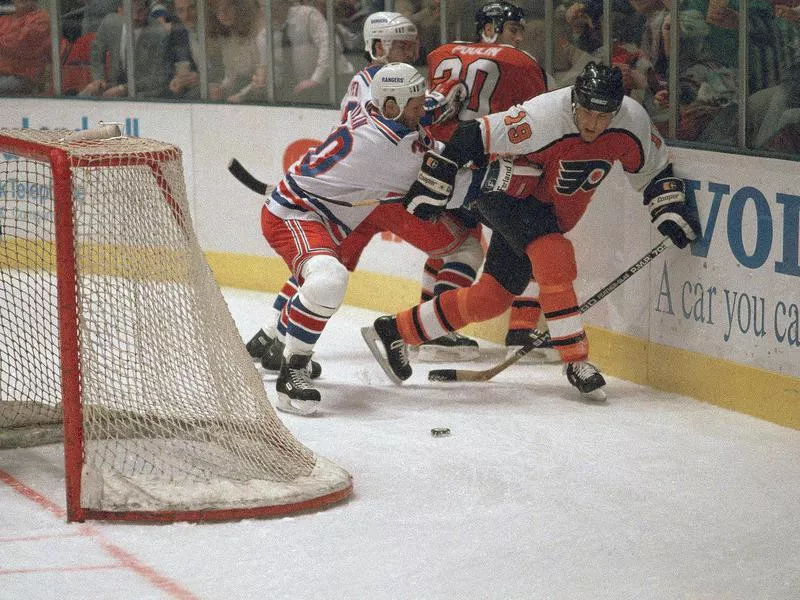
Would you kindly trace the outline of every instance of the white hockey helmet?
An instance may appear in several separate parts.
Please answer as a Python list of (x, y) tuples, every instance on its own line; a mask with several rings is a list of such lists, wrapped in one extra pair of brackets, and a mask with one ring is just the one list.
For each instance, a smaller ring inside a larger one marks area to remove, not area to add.
[(424, 96), (426, 91), (426, 81), (416, 68), (406, 63), (389, 63), (378, 70), (373, 77), (370, 89), (373, 101), (383, 116), (384, 105), (387, 99), (393, 98), (400, 109), (400, 114), (394, 117), (386, 117), (395, 120), (399, 118), (409, 100), (415, 97)]
[[(372, 60), (379, 63), (386, 63), (386, 57), (393, 41), (397, 40), (418, 41), (418, 31), (416, 25), (401, 13), (381, 11), (368, 15), (363, 27), (363, 33), (365, 44), (365, 50)], [(381, 41), (384, 48), (384, 55), (378, 57), (373, 53), (375, 41)]]

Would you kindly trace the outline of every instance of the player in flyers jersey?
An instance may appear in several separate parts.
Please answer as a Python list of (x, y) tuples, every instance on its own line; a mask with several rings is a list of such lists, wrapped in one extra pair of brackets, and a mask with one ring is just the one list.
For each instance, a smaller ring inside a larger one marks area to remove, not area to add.
[[(422, 163), (422, 175), (407, 194), (406, 206), (416, 213), (425, 204), (425, 216), (434, 215), (451, 200), (439, 192), (461, 166), (469, 163), (484, 164), (488, 155), (524, 156), (542, 172), (522, 194), (509, 194), (514, 178), (510, 161), (502, 160), (490, 163), (483, 186), (485, 194), (478, 199), (478, 210), (493, 232), (481, 278), (469, 288), (448, 293), (393, 316), (378, 317), (372, 328), (365, 328), (364, 336), (386, 373), (394, 380), (404, 380), (412, 374), (404, 343), (415, 343), (467, 323), (495, 317), (507, 309), (533, 273), (540, 286), (540, 300), (554, 344), (559, 350), (569, 382), (590, 399), (603, 400), (605, 380), (595, 366), (588, 362), (589, 350), (573, 285), (577, 272), (573, 244), (563, 235), (574, 227), (615, 162), (619, 162), (634, 188), (641, 190), (655, 226), (681, 249), (701, 234), (696, 208), (686, 203), (683, 180), (675, 176), (664, 143), (642, 106), (624, 94), (621, 70), (589, 62), (573, 86), (544, 94), (511, 109), (461, 124), (441, 155), (427, 156)], [(382, 343), (386, 359), (375, 348)]]
[[(376, 200), (390, 203), (400, 201), (415, 180), (424, 154), (429, 149), (442, 150), (443, 144), (435, 142), (419, 128), (419, 121), (424, 112), (425, 80), (412, 65), (390, 62), (376, 73), (371, 84), (373, 102), (362, 105), (353, 102), (345, 114), (345, 119), (319, 146), (312, 148), (289, 168), (261, 212), (262, 232), (270, 246), (283, 258), (299, 287), (285, 308), (287, 323), (282, 363), (276, 385), (279, 409), (297, 414), (312, 414), (319, 404), (320, 394), (311, 382), (308, 367), (313, 349), (327, 322), (342, 303), (348, 282), (348, 270), (341, 257), (341, 246), (351, 232), (374, 211), (380, 208), (377, 204), (352, 205), (363, 201)], [(404, 239), (427, 254), (444, 255), (479, 266), (481, 259), (480, 247), (462, 226), (448, 218), (428, 222), (414, 217), (402, 208), (408, 224)], [(464, 171), (454, 181), (454, 189), (447, 186), (447, 193), (457, 198), (465, 196), (473, 178), (472, 172)]]
[[(436, 122), (430, 128), (435, 140), (449, 140), (459, 123), (504, 110), (547, 91), (547, 75), (535, 59), (519, 48), (524, 35), (525, 21), (523, 11), (509, 2), (496, 1), (479, 8), (475, 13), (476, 42), (455, 42), (442, 45), (428, 54), (429, 87), (433, 92), (432, 96), (440, 98), (444, 107)], [(529, 339), (540, 319), (541, 309), (538, 298), (538, 284), (532, 279), (528, 286), (512, 303), (505, 343), (511, 353)], [(427, 259), (423, 281), (423, 300), (430, 299), (436, 290), (435, 282), (440, 264), (436, 259)], [(528, 353), (526, 359), (536, 362), (560, 362), (558, 352), (553, 349), (541, 348)], [(474, 216), (462, 211), (464, 222), (472, 226), (474, 235), (479, 236), (481, 229)], [(459, 110), (449, 118), (454, 103), (447, 103), (448, 96), (463, 96), (458, 99)]]

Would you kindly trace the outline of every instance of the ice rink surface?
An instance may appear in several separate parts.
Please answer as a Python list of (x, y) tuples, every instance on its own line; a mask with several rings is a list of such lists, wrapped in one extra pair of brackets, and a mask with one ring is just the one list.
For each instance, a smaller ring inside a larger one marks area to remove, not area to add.
[[(425, 378), (431, 365), (414, 364), (415, 374), (401, 387), (389, 383), (358, 334), (377, 314), (345, 306), (330, 322), (314, 355), (323, 365), (321, 411), (313, 418), (281, 414), (282, 420), (304, 444), (347, 469), (355, 478), (352, 498), (327, 510), (284, 518), (212, 524), (139, 525), (96, 522), (69, 525), (65, 522), (62, 446), (0, 451), (0, 599), (109, 599), (190, 598), (217, 599), (440, 599), (800, 599), (800, 432), (695, 401), (610, 378), (606, 405), (582, 403), (557, 366), (514, 365), (490, 383), (432, 384)], [(273, 296), (225, 289), (225, 294), (244, 339), (256, 332)], [(503, 350), (482, 343), (484, 359), (469, 368), (486, 368), (504, 358)], [(450, 427), (449, 437), (432, 438), (432, 427)], [(274, 376), (264, 380), (274, 401)]]

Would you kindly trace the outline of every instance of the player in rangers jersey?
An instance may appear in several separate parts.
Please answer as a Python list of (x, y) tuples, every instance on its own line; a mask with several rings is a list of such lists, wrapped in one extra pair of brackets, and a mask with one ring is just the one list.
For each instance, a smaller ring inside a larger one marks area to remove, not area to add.
[[(381, 65), (389, 61), (413, 62), (418, 56), (417, 28), (409, 19), (399, 13), (379, 12), (369, 16), (364, 26), (365, 53), (371, 62), (354, 76), (341, 105), (343, 113), (350, 102), (363, 102), (369, 99), (369, 84), (373, 75)], [(404, 239), (404, 230), (408, 223), (404, 209), (398, 205), (385, 205), (375, 211), (357, 227), (343, 244), (341, 249), (343, 262), (353, 271), (362, 253), (374, 235), (384, 232), (390, 232)], [(432, 297), (434, 288), (436, 293), (450, 289), (468, 286), (474, 281), (477, 272), (473, 264), (451, 260), (450, 257), (429, 257), (429, 261), (448, 265), (448, 269), (439, 269), (429, 278), (431, 293), (426, 295), (426, 276), (423, 275), (422, 300)], [(428, 342), (419, 352), (420, 360), (472, 360), (480, 356), (477, 342), (454, 332), (447, 336)]]
[[(347, 122), (348, 113), (371, 99), (370, 87), (373, 77), (381, 66), (391, 62), (411, 63), (418, 57), (418, 38), (416, 25), (400, 13), (378, 12), (370, 15), (364, 25), (365, 56), (370, 63), (354, 76), (341, 103), (342, 122)], [(419, 221), (411, 215), (398, 203), (382, 205), (374, 209), (339, 245), (339, 258), (349, 271), (354, 271), (362, 252), (375, 233), (389, 231), (419, 247), (418, 237), (427, 230), (419, 228)], [(284, 339), (288, 323), (287, 302), (297, 293), (298, 283), (293, 276), (286, 281), (275, 300), (272, 311), (261, 328), (247, 344), (248, 353), (268, 371), (280, 371), (284, 350)], [(442, 252), (452, 245), (440, 239), (439, 244), (430, 246), (431, 255), (449, 266), (442, 271), (442, 279), (448, 282), (448, 288), (471, 285), (481, 261), (479, 241), (469, 241), (459, 247), (452, 257)], [(460, 236), (461, 227), (448, 218), (442, 223)], [(320, 374), (322, 368), (312, 360), (310, 375), (314, 378)]]
[(349, 102), (354, 100), (361, 104), (371, 99), (370, 88), (372, 77), (381, 66), (391, 62), (413, 63), (418, 57), (419, 49), (418, 31), (416, 25), (401, 13), (383, 11), (370, 14), (364, 23), (363, 34), (365, 45), (364, 55), (367, 65), (354, 75), (341, 102), (342, 111)]
[[(285, 261), (299, 287), (283, 311), (287, 318), (283, 359), (276, 385), (279, 409), (298, 414), (315, 413), (321, 394), (311, 383), (308, 365), (315, 345), (327, 322), (342, 303), (348, 280), (348, 270), (341, 258), (341, 244), (353, 230), (375, 210), (377, 205), (343, 206), (335, 202), (355, 203), (367, 200), (400, 201), (415, 180), (426, 151), (441, 148), (419, 128), (419, 119), (424, 113), (425, 80), (412, 65), (391, 62), (376, 73), (371, 84), (373, 101), (363, 105), (353, 102), (346, 111), (345, 119), (319, 146), (312, 148), (290, 167), (263, 208), (261, 216), (262, 231), (268, 243)], [(477, 243), (462, 226), (447, 217), (434, 222), (414, 218), (398, 203), (409, 224), (404, 238), (424, 252), (479, 266), (482, 254)], [(472, 173), (465, 171), (439, 191), (458, 198), (466, 194), (472, 180)], [(425, 208), (420, 206), (418, 213), (425, 217)]]
[[(501, 0), (481, 6), (475, 13), (476, 42), (456, 42), (445, 44), (428, 54), (429, 87), (443, 107), (437, 121), (430, 128), (435, 140), (449, 140), (459, 123), (504, 110), (547, 91), (548, 86), (546, 73), (534, 58), (519, 48), (524, 36), (525, 20), (523, 11), (511, 3)], [(538, 297), (538, 284), (532, 279), (528, 286), (512, 303), (505, 343), (511, 353), (528, 340), (539, 322), (541, 310)], [(435, 294), (444, 291), (435, 287), (440, 265), (437, 259), (427, 259), (425, 266), (422, 301), (429, 299)], [(527, 354), (526, 359), (535, 362), (559, 362), (560, 358), (556, 350), (542, 347)], [(480, 238), (481, 229), (474, 216), (464, 210), (459, 213), (466, 224), (472, 226), (473, 234)], [(449, 118), (454, 105), (461, 108)], [(449, 100), (454, 96), (458, 97), (456, 104)]]
[(364, 335), (371, 348), (381, 341), (386, 355), (380, 366), (394, 379), (403, 380), (411, 375), (404, 343), (417, 343), (446, 331), (503, 314), (533, 273), (540, 286), (540, 299), (554, 344), (559, 350), (569, 382), (582, 393), (595, 400), (605, 399), (605, 380), (595, 366), (588, 362), (588, 346), (573, 284), (577, 274), (573, 245), (564, 235), (580, 220), (594, 193), (616, 161), (620, 163), (633, 187), (641, 191), (656, 228), (682, 249), (701, 233), (696, 208), (686, 203), (683, 180), (674, 176), (664, 143), (642, 106), (624, 94), (621, 70), (589, 62), (573, 86), (544, 94), (506, 111), (461, 124), (441, 155), (426, 157), (422, 164), (423, 175), (412, 187), (405, 202), (411, 212), (426, 204), (426, 217), (447, 206), (450, 199), (440, 194), (441, 184), (451, 180), (456, 167), (470, 163), (484, 164), (488, 155), (524, 156), (542, 172), (522, 193), (509, 194), (514, 177), (507, 160), (491, 163), (484, 181), (484, 194), (477, 202), (482, 219), (494, 230), (482, 275), (472, 287), (440, 295), (435, 301), (420, 304), (395, 316), (380, 316)]

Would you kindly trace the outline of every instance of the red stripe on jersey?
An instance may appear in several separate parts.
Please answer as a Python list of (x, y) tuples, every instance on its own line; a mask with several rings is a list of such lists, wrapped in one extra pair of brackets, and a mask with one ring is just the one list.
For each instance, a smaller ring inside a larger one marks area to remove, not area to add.
[(295, 194), (282, 178), (277, 187), (279, 193), (294, 204), (306, 210), (313, 211), (316, 209), (303, 199)]
[(437, 286), (446, 283), (450, 284), (454, 287), (466, 287), (472, 284), (473, 279), (459, 272), (451, 270), (440, 270), (437, 279)]

